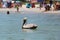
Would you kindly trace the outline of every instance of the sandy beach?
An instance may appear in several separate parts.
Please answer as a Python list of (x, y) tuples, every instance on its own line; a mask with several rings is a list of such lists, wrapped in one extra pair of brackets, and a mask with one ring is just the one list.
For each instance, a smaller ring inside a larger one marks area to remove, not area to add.
[[(48, 11), (43, 11), (46, 9), (42, 8), (41, 9), (37, 8), (38, 6), (37, 4), (35, 8), (26, 8), (26, 6), (24, 5), (18, 9), (20, 10), (18, 11), (23, 12), (23, 11), (26, 12), (30, 12), (41, 13), (60, 13), (60, 9), (59, 11), (52, 11), (54, 10)], [(0, 12), (3, 12), (6, 11), (4, 12), (8, 11), (12, 12), (16, 12), (16, 8), (0, 8)]]

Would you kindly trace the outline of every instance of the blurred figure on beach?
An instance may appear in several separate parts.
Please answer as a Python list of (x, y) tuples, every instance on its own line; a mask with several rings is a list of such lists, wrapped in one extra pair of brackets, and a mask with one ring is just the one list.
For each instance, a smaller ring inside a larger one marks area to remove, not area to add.
[(0, 8), (2, 8), (2, 2), (0, 2)]
[(50, 8), (52, 6), (53, 2), (54, 1), (50, 0), (49, 2), (50, 4)]
[(43, 2), (40, 2), (39, 4), (40, 10), (43, 6)]
[(31, 4), (32, 8), (35, 8), (35, 3), (33, 3)]
[(56, 2), (56, 10), (60, 10), (60, 2)]
[(49, 11), (50, 10), (50, 6), (47, 4), (45, 7), (45, 11)]
[(60, 2), (56, 1), (55, 0), (54, 6), (53, 4), (54, 10), (60, 10)]
[(15, 8), (15, 1), (12, 1), (11, 4), (11, 8)]
[(30, 3), (26, 3), (26, 8), (30, 8), (31, 6), (31, 4)]
[(7, 1), (7, 8), (11, 8), (11, 4), (12, 4), (10, 0), (8, 3)]
[(17, 12), (19, 12), (19, 6), (18, 5), (16, 6)]

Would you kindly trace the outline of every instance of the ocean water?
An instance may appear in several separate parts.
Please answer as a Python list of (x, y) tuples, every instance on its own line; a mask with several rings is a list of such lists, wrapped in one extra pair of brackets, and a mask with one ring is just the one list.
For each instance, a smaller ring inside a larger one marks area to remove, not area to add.
[[(12, 13), (8, 15), (5, 13), (0, 13), (0, 40), (60, 40), (60, 14), (59, 13), (55, 14), (53, 13), (54, 14), (47, 13), (43, 14), (45, 13)], [(38, 25), (37, 29), (34, 30), (30, 29), (22, 29), (23, 18), (26, 17), (27, 17), (27, 23), (33, 23)]]

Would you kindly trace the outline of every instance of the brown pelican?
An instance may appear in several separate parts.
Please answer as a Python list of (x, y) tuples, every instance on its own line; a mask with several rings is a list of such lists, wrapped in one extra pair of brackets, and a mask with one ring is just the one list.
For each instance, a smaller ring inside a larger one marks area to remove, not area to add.
[(37, 27), (37, 25), (35, 24), (27, 24), (27, 22), (26, 24), (27, 20), (26, 16), (23, 20), (22, 30), (23, 29), (36, 29)]

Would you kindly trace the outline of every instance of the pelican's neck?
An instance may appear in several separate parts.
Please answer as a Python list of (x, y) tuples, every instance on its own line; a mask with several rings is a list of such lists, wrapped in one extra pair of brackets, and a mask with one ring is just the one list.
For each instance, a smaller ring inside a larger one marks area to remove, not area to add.
[(23, 25), (25, 25), (27, 20), (25, 18), (23, 21)]
[(23, 27), (26, 23), (27, 20), (23, 20), (23, 22), (22, 29)]

